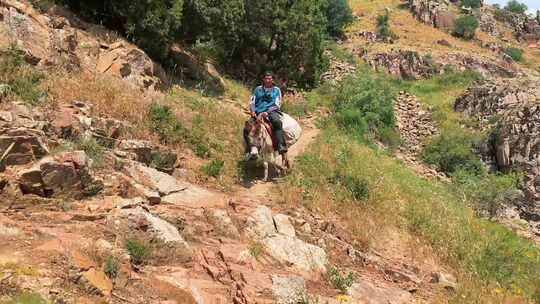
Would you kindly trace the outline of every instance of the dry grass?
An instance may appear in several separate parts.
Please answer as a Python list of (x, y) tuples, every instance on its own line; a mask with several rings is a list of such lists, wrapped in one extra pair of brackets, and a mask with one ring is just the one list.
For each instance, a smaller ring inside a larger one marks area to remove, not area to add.
[[(377, 16), (383, 12), (387, 7), (391, 9), (390, 26), (392, 30), (400, 37), (394, 44), (377, 43), (369, 46), (370, 52), (387, 52), (393, 49), (403, 49), (414, 50), (423, 53), (429, 53), (435, 56), (446, 54), (449, 50), (447, 47), (437, 44), (437, 40), (446, 40), (453, 45), (452, 51), (459, 52), (473, 53), (492, 58), (496, 55), (491, 51), (481, 47), (474, 42), (462, 40), (452, 36), (451, 34), (439, 30), (429, 25), (422, 23), (415, 19), (408, 10), (397, 8), (403, 1), (393, 0), (372, 1), (368, 0), (358, 0), (353, 2), (353, 8), (356, 13), (364, 16), (350, 27), (349, 31), (353, 32), (366, 30), (371, 31), (375, 31)], [(353, 41), (352, 46), (362, 45), (365, 46), (363, 41)]]
[[(348, 48), (364, 47), (371, 53), (388, 52), (394, 49), (401, 49), (417, 51), (423, 54), (430, 54), (436, 58), (450, 52), (466, 54), (473, 54), (483, 57), (487, 60), (500, 60), (500, 54), (489, 49), (480, 46), (480, 41), (484, 43), (497, 43), (503, 46), (510, 46), (522, 48), (525, 52), (523, 66), (536, 70), (540, 65), (540, 50), (529, 48), (523, 43), (519, 43), (515, 38), (511, 29), (499, 23), (497, 27), (503, 38), (496, 38), (478, 30), (476, 40), (468, 41), (457, 38), (452, 35), (416, 20), (408, 10), (399, 8), (402, 1), (396, 0), (352, 0), (351, 4), (354, 12), (362, 17), (348, 28), (348, 32), (371, 31), (376, 31), (376, 19), (387, 7), (391, 9), (390, 27), (400, 38), (393, 44), (377, 43), (368, 45), (362, 39), (354, 38)], [(437, 40), (447, 40), (453, 48), (439, 45)]]
[(81, 101), (90, 103), (93, 107), (95, 114), (104, 117), (113, 118), (131, 123), (135, 132), (133, 136), (145, 138), (149, 135), (144, 126), (141, 122), (145, 121), (148, 108), (154, 96), (145, 95), (139, 89), (120, 79), (110, 76), (97, 74), (83, 73), (74, 73), (70, 74), (62, 73), (58, 73), (51, 76), (44, 84), (54, 104), (69, 104), (75, 101)]
[[(207, 143), (211, 150), (210, 159), (202, 159), (187, 150), (197, 148), (186, 142), (175, 142), (167, 145), (184, 156), (186, 167), (193, 170), (192, 182), (209, 182), (223, 189), (229, 189), (237, 180), (237, 163), (242, 154), (242, 146), (241, 131), (244, 119), (239, 106), (246, 103), (249, 97), (249, 91), (239, 83), (227, 79), (227, 91), (223, 98), (204, 97), (200, 92), (176, 86), (166, 93), (154, 92), (144, 92), (120, 79), (105, 75), (99, 75), (87, 73), (58, 73), (50, 75), (44, 84), (54, 104), (69, 104), (76, 100), (87, 102), (93, 106), (94, 115), (112, 118), (127, 122), (133, 126), (133, 132), (128, 136), (141, 139), (148, 139), (157, 142), (157, 136), (149, 129), (148, 120), (148, 113), (151, 105), (156, 102), (169, 107), (177, 121), (204, 143)], [(225, 160), (225, 165), (223, 175), (217, 178), (210, 178), (202, 172), (200, 168), (213, 159)]]

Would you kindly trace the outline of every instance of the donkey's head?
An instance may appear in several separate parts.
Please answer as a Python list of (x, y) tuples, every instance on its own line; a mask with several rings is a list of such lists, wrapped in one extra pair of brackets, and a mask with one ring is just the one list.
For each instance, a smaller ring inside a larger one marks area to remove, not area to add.
[(266, 129), (264, 120), (261, 116), (257, 118), (252, 118), (246, 122), (246, 128), (249, 132), (248, 134), (249, 141), (250, 155), (254, 158), (258, 156), (260, 152), (267, 150), (268, 145), (272, 146), (271, 137)]

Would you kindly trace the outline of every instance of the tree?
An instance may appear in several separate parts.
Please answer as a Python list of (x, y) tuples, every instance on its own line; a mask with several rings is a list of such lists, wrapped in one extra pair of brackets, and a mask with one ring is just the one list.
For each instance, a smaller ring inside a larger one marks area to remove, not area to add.
[[(296, 1), (282, 0), (269, 0), (264, 2), (255, 0), (231, 0), (227, 1), (207, 0), (191, 0), (191, 5), (204, 22), (205, 33), (203, 38), (213, 42), (218, 50), (220, 60), (233, 73), (251, 78), (257, 77), (265, 70), (272, 70), (284, 80), (300, 86), (309, 86), (316, 83), (324, 66), (323, 53), (323, 42), (327, 28), (327, 21), (325, 16), (326, 0), (300, 0)], [(184, 26), (190, 21), (186, 20)]]
[(352, 23), (353, 19), (352, 11), (347, 0), (329, 0), (326, 10), (326, 17), (328, 21), (327, 29), (328, 35), (335, 37), (339, 37), (343, 36), (343, 31), (344, 27)]
[(385, 38), (389, 38), (393, 39), (397, 38), (397, 36), (390, 28), (390, 23), (389, 25), (390, 17), (388, 11), (384, 14), (382, 14), (377, 17), (377, 32), (381, 37)]
[(510, 0), (505, 7), (505, 10), (515, 13), (522, 14), (524, 14), (528, 9), (527, 5), (523, 3), (521, 3), (516, 0)]
[(461, 0), (461, 5), (465, 7), (476, 8), (480, 8), (482, 5), (482, 1), (480, 0)]
[(470, 15), (465, 15), (467, 16), (462, 16), (457, 19), (456, 22), (455, 26), (455, 30), (454, 30), (456, 35), (465, 39), (471, 39), (475, 36), (475, 32), (479, 25), (478, 21), (475, 17)]

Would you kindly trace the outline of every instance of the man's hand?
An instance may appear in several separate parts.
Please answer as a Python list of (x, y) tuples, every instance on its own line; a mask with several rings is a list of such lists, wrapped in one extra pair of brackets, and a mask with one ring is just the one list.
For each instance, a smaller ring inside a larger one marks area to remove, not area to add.
[(256, 113), (254, 112), (250, 112), (250, 116), (253, 118), (256, 118)]
[(262, 118), (266, 119), (268, 117), (268, 113), (266, 112), (264, 112), (260, 114)]

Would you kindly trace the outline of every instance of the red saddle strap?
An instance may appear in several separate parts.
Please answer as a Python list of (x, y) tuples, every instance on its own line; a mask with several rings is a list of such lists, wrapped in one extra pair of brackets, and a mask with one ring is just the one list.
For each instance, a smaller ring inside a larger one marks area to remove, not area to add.
[(275, 135), (271, 126), (271, 125), (267, 119), (266, 118), (263, 124), (267, 131), (270, 135), (272, 142), (273, 148), (276, 152), (278, 150), (278, 146), (277, 139)]

